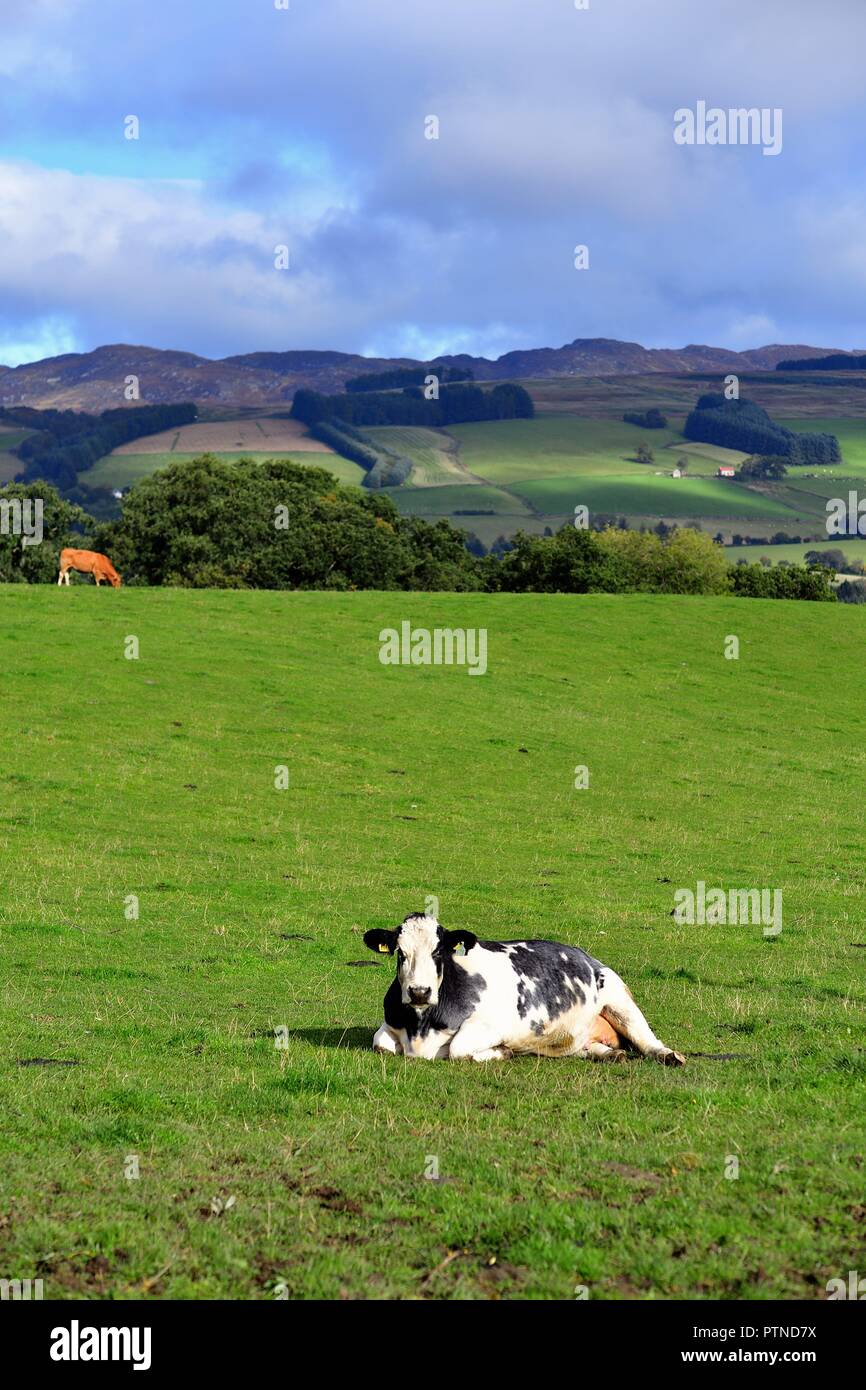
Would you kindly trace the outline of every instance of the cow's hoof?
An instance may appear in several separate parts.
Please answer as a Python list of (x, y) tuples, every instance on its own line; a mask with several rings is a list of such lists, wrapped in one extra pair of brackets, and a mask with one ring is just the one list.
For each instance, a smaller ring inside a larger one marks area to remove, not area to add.
[(666, 1066), (684, 1066), (686, 1061), (685, 1057), (681, 1054), (672, 1050), (668, 1050), (659, 1056), (659, 1060)]

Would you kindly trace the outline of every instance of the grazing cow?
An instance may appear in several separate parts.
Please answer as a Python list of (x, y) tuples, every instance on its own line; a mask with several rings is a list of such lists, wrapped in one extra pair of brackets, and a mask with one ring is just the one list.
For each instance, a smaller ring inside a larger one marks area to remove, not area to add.
[[(397, 955), (397, 973), (384, 999), (384, 1021), (373, 1037), (373, 1050), (419, 1058), (469, 1058), (481, 1062), (523, 1054), (617, 1060), (624, 1056), (623, 1039), (639, 1053), (667, 1065), (684, 1065), (685, 1057), (664, 1045), (655, 1035), (619, 975), (578, 948), (544, 940), (484, 941), (465, 930), (446, 931), (432, 915), (409, 915), (397, 929), (367, 931), (363, 941), (372, 951)], [(454, 954), (462, 944), (466, 954)]]
[(64, 584), (69, 585), (69, 570), (92, 574), (98, 587), (104, 579), (116, 588), (121, 586), (121, 577), (114, 568), (111, 562), (105, 555), (93, 551), (64, 548), (61, 552), (58, 585)]

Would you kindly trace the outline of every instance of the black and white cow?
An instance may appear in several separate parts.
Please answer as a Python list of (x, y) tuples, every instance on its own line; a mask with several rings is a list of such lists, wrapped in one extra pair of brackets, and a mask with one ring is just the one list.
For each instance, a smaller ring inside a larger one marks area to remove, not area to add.
[[(384, 999), (384, 1021), (373, 1037), (373, 1050), (427, 1059), (446, 1058), (484, 1061), (506, 1058), (515, 1053), (607, 1059), (622, 1057), (624, 1039), (638, 1052), (667, 1065), (682, 1065), (685, 1059), (657, 1038), (619, 975), (578, 948), (544, 940), (485, 941), (466, 930), (446, 931), (432, 915), (410, 914), (396, 930), (370, 929), (363, 939), (370, 950), (397, 955), (397, 973)], [(455, 954), (462, 945), (466, 954)]]

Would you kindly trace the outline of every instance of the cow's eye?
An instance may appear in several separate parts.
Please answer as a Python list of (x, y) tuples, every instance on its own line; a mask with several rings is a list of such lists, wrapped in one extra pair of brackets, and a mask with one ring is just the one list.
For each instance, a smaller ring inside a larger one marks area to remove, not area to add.
[(405, 961), (405, 956), (402, 950), (398, 949), (397, 953), (398, 963), (402, 965)]

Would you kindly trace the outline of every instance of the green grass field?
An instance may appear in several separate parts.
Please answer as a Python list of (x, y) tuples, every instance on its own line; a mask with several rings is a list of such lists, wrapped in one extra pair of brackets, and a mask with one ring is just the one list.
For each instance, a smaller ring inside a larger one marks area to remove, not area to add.
[(797, 511), (776, 496), (762, 493), (729, 480), (687, 477), (676, 479), (656, 476), (649, 466), (639, 473), (603, 478), (576, 475), (511, 484), (511, 490), (527, 501), (542, 515), (572, 512), (577, 503), (587, 506), (591, 513), (624, 514), (651, 520), (660, 516), (715, 521), (723, 518), (740, 520), (776, 518), (790, 522), (809, 514), (807, 500)]
[(849, 561), (866, 564), (866, 539), (855, 537), (835, 537), (826, 542), (814, 543), (744, 546), (725, 546), (726, 553), (731, 563), (735, 563), (739, 558), (745, 558), (752, 563), (758, 561), (761, 556), (766, 556), (774, 564), (784, 561), (796, 564), (804, 564), (806, 553), (826, 549), (840, 549)]
[[(653, 524), (661, 517), (732, 534), (767, 535), (780, 528), (812, 534), (823, 532), (825, 500), (866, 477), (866, 420), (853, 417), (779, 415), (780, 422), (793, 429), (826, 431), (838, 434), (845, 461), (810, 478), (805, 470), (793, 470), (782, 483), (752, 487), (715, 478), (719, 464), (740, 465), (743, 453), (685, 440), (681, 433), (689, 400), (709, 383), (670, 376), (654, 383), (638, 378), (529, 383), (540, 411), (536, 418), (460, 425), (441, 430), (412, 427), (384, 427), (366, 431), (374, 441), (413, 459), (415, 467), (406, 484), (389, 491), (400, 511), (434, 520), (444, 516), (489, 544), (520, 529), (535, 532), (558, 528), (573, 516), (575, 504), (587, 505), (595, 513), (628, 517), (630, 525)], [(101, 460), (86, 475), (87, 486), (123, 488), (171, 462), (195, 457), (187, 453), (115, 454)], [(747, 384), (748, 395), (765, 398), (771, 410), (818, 409), (815, 384), (761, 379)], [(335, 454), (296, 453), (287, 455), (300, 464), (327, 467), (343, 482), (361, 486), (365, 474), (358, 465)], [(621, 411), (656, 403), (669, 412), (669, 428), (650, 432), (623, 422)], [(824, 411), (837, 396), (843, 409), (852, 410), (851, 388), (827, 383)], [(635, 451), (642, 441), (654, 449), (653, 465), (638, 464)], [(688, 461), (686, 478), (674, 479), (670, 474), (683, 457)], [(465, 517), (465, 511), (493, 511), (493, 516)], [(218, 457), (235, 462), (243, 453), (227, 452)], [(616, 409), (619, 419), (598, 413)], [(253, 453), (258, 461), (273, 456)]]
[(716, 449), (710, 459), (703, 452), (712, 446), (694, 445), (682, 438), (677, 429), (644, 430), (622, 422), (571, 416), (539, 416), (532, 420), (510, 420), (450, 426), (449, 431), (460, 444), (460, 456), (466, 468), (490, 481), (507, 485), (532, 479), (548, 479), (579, 474), (589, 477), (617, 476), (627, 472), (645, 473), (647, 467), (636, 462), (637, 445), (648, 442), (656, 458), (655, 468), (672, 470), (681, 456), (689, 457), (690, 471), (714, 474), (720, 461), (737, 463), (745, 456), (735, 451)]
[[(485, 485), (456, 484), (451, 486), (423, 488), (396, 488), (384, 489), (402, 514), (415, 514), (421, 507), (425, 516), (453, 516), (455, 525), (460, 523), (459, 512), (489, 510), (498, 516), (508, 514), (518, 518), (531, 516), (531, 509), (521, 498), (498, 487)], [(467, 524), (476, 518), (463, 516)]]
[[(784, 484), (755, 488), (715, 478), (719, 464), (740, 465), (745, 454), (682, 439), (683, 416), (672, 416), (668, 430), (646, 431), (617, 420), (545, 413), (534, 419), (491, 422), (453, 426), (447, 431), (373, 431), (419, 460), (410, 484), (431, 476), (432, 467), (413, 451), (411, 435), (422, 434), (433, 440), (438, 436), (456, 441), (456, 459), (470, 480), (484, 479), (500, 489), (496, 522), (481, 527), (477, 534), (509, 534), (522, 525), (521, 508), (530, 510), (540, 529), (546, 524), (556, 529), (580, 502), (594, 513), (625, 514), (634, 525), (663, 518), (726, 525), (729, 530), (761, 530), (774, 521), (815, 528), (825, 516), (822, 498), (840, 486), (836, 475), (814, 480), (796, 472)], [(402, 510), (428, 516), (449, 515), (458, 526), (456, 490), (446, 486), (434, 501), (431, 487), (418, 491), (404, 487), (393, 494)], [(848, 420), (846, 440), (853, 450), (861, 437), (866, 451), (866, 423)], [(636, 449), (643, 441), (653, 449), (654, 464), (644, 466), (636, 461)], [(670, 475), (683, 457), (687, 460), (688, 476), (676, 479)], [(827, 422), (795, 422), (816, 429)], [(448, 476), (441, 473), (435, 483), (448, 483)]]
[[(0, 588), (4, 721), (0, 938), (3, 953), (0, 1268), (7, 1277), (42, 1277), (47, 1297), (270, 1298), (283, 1286), (293, 1298), (571, 1298), (582, 1283), (594, 1298), (823, 1298), (826, 1280), (863, 1267), (866, 1157), (862, 796), (866, 718), (860, 687), (866, 615), (852, 607), (728, 599), (108, 590), (79, 585)], [(691, 1056), (682, 1072), (635, 1060), (618, 1066), (528, 1058), (498, 1064), (412, 1063), (368, 1051), (391, 970), (361, 944), (364, 929), (394, 924), (436, 894), (443, 922), (495, 938), (542, 936), (580, 944), (623, 973), (660, 1037)], [(489, 673), (379, 665), (378, 633), (407, 619), (421, 625), (487, 628)], [(785, 928), (771, 941), (756, 927), (678, 927), (670, 915), (676, 888), (709, 885), (782, 889)], [(739, 635), (739, 661), (723, 659), (726, 635)], [(589, 790), (573, 790), (577, 764), (590, 768)], [(289, 767), (289, 790), (274, 789), (275, 768)], [(140, 659), (124, 659), (134, 634)]]
[(834, 434), (839, 440), (844, 462), (829, 471), (837, 474), (860, 479), (866, 477), (866, 421), (859, 419), (849, 419), (831, 418), (804, 420), (791, 418), (780, 421), (786, 428), (800, 432), (820, 432)]
[(430, 488), (476, 482), (466, 471), (461, 462), (456, 440), (445, 431), (418, 427), (405, 427), (388, 426), (364, 431), (373, 442), (412, 459), (415, 465), (407, 484), (414, 488)]

